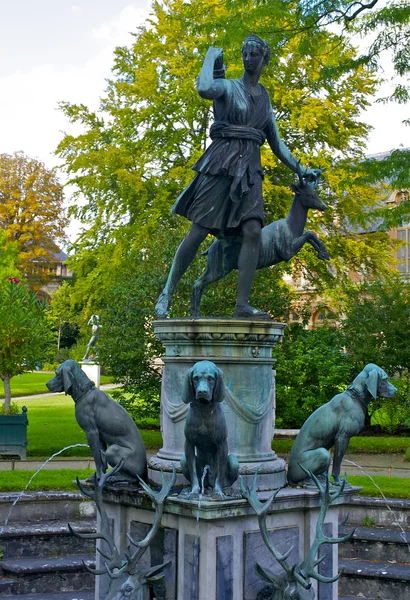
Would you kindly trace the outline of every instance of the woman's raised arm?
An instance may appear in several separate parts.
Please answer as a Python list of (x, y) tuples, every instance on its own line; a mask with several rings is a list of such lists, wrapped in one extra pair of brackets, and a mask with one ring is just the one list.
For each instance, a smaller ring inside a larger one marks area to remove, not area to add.
[(226, 92), (226, 83), (224, 79), (214, 79), (214, 66), (216, 61), (221, 62), (223, 53), (223, 50), (219, 48), (209, 47), (206, 55), (202, 68), (197, 80), (196, 88), (199, 95), (204, 98), (211, 100), (221, 97)]

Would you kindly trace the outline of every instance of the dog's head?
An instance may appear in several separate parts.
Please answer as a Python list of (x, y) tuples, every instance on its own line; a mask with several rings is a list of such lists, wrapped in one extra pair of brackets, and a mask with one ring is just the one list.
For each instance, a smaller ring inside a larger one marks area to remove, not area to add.
[(195, 364), (188, 372), (186, 376), (183, 398), (184, 403), (190, 403), (196, 401), (204, 404), (208, 404), (214, 402), (222, 402), (225, 395), (225, 387), (223, 381), (223, 373), (213, 362), (207, 361), (200, 361)]
[(55, 376), (46, 383), (47, 388), (52, 392), (63, 392), (74, 397), (74, 399), (86, 391), (94, 387), (94, 382), (91, 381), (75, 361), (70, 359), (65, 361), (57, 367)]
[(375, 364), (369, 363), (363, 370), (356, 379), (361, 378), (361, 382), (375, 401), (377, 396), (385, 398), (392, 398), (398, 389), (388, 381), (388, 376), (385, 371)]

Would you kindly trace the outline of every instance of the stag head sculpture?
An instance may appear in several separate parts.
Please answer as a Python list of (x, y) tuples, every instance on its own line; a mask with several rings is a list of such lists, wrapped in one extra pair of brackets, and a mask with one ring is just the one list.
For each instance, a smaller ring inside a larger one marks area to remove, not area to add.
[(326, 536), (323, 531), (324, 522), (328, 507), (342, 495), (345, 483), (345, 478), (342, 485), (335, 490), (331, 488), (329, 474), (326, 475), (325, 484), (321, 483), (315, 475), (306, 470), (307, 475), (312, 478), (319, 490), (321, 503), (319, 516), (317, 521), (315, 538), (307, 555), (300, 564), (290, 565), (288, 559), (293, 549), (293, 545), (284, 555), (277, 549), (270, 538), (267, 527), (266, 517), (273, 502), (280, 489), (276, 490), (265, 503), (260, 502), (256, 493), (257, 487), (256, 483), (257, 473), (255, 473), (251, 490), (246, 488), (241, 478), (240, 483), (242, 495), (249, 503), (257, 514), (259, 526), (264, 543), (270, 552), (281, 566), (284, 572), (280, 575), (276, 575), (269, 569), (263, 567), (255, 562), (255, 570), (261, 580), (275, 587), (272, 599), (277, 600), (314, 600), (315, 596), (310, 579), (314, 579), (320, 582), (332, 583), (338, 580), (344, 570), (342, 569), (335, 576), (327, 577), (318, 573), (315, 569), (325, 558), (326, 554), (317, 559), (319, 548), (324, 544), (333, 544), (345, 542), (353, 536), (354, 530), (344, 537), (336, 538)]
[(176, 471), (174, 465), (171, 479), (167, 483), (162, 472), (162, 486), (160, 492), (155, 492), (143, 481), (138, 477), (142, 487), (153, 503), (155, 508), (154, 522), (144, 539), (136, 541), (128, 534), (128, 539), (136, 549), (132, 554), (121, 556), (115, 544), (111, 530), (110, 522), (102, 498), (104, 486), (110, 478), (114, 476), (117, 470), (121, 469), (122, 464), (120, 462), (116, 467), (96, 480), (94, 489), (88, 489), (77, 479), (77, 484), (81, 492), (95, 502), (100, 518), (100, 530), (93, 534), (81, 534), (77, 532), (68, 523), (69, 531), (80, 538), (99, 540), (105, 541), (108, 550), (97, 548), (104, 560), (104, 569), (93, 569), (84, 564), (86, 569), (95, 575), (108, 574), (111, 580), (105, 600), (149, 600), (150, 596), (149, 585), (155, 581), (162, 578), (164, 574), (171, 566), (171, 561), (151, 567), (142, 566), (138, 564), (160, 527), (165, 499), (169, 494), (176, 480)]

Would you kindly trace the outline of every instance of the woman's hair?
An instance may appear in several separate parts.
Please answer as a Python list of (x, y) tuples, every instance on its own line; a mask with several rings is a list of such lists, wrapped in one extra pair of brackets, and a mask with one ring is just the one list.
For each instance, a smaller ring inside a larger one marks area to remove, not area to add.
[(249, 34), (244, 41), (241, 51), (243, 52), (246, 45), (254, 45), (259, 48), (261, 53), (264, 57), (264, 65), (268, 64), (270, 57), (270, 48), (268, 44), (255, 34)]

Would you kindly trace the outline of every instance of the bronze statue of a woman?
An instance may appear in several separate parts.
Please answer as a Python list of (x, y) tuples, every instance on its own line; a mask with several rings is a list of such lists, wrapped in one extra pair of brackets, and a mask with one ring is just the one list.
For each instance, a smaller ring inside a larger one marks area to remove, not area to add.
[(243, 77), (239, 79), (224, 79), (223, 49), (209, 47), (197, 83), (197, 90), (200, 96), (213, 101), (214, 115), (215, 120), (210, 129), (211, 144), (193, 167), (197, 174), (175, 203), (171, 211), (192, 220), (191, 230), (177, 249), (167, 282), (158, 300), (155, 311), (157, 317), (166, 317), (177, 285), (194, 258), (201, 243), (209, 233), (221, 238), (241, 235), (242, 241), (238, 264), (238, 276), (237, 295), (234, 317), (239, 318), (260, 319), (269, 318), (268, 314), (251, 307), (248, 301), (257, 265), (263, 220), (262, 171), (260, 156), (260, 146), (267, 140), (274, 154), (293, 171), (300, 171), (303, 178), (315, 180), (320, 175), (320, 171), (302, 167), (281, 140), (267, 91), (259, 82), (263, 66), (269, 62), (270, 52), (268, 44), (254, 34), (246, 38), (242, 48), (244, 71)]

